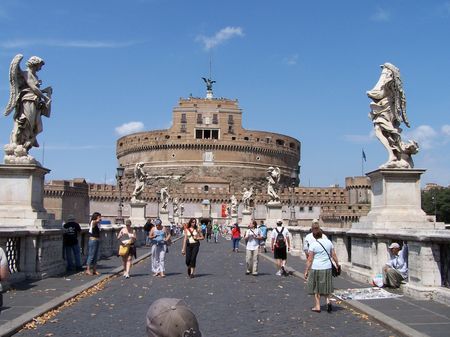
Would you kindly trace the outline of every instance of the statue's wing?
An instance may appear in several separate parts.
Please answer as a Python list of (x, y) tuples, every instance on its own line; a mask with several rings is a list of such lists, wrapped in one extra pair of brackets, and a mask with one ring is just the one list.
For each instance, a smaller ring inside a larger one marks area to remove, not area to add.
[(15, 107), (19, 94), (19, 89), (22, 81), (24, 81), (22, 73), (20, 66), (20, 63), (23, 58), (23, 54), (17, 54), (13, 59), (11, 63), (9, 72), (10, 90), (10, 94), (9, 101), (5, 109), (4, 114), (7, 117)]
[(203, 77), (202, 78), (205, 82), (206, 83), (207, 83), (207, 79)]

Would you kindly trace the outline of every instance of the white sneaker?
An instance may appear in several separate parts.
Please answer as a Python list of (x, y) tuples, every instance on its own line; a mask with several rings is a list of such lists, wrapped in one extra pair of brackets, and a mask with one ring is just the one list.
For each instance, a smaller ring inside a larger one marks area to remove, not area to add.
[(277, 276), (281, 276), (282, 274), (281, 270), (277, 271), (276, 274)]

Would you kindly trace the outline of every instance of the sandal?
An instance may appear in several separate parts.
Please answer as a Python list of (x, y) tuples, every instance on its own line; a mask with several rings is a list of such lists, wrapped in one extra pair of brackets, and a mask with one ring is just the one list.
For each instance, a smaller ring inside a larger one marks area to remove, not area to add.
[(314, 312), (319, 313), (322, 311), (320, 309), (316, 309), (312, 308), (311, 311)]

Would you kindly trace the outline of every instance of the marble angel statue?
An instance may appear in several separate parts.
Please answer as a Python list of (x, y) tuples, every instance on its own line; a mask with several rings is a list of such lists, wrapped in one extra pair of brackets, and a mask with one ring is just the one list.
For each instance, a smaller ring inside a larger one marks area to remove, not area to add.
[(10, 92), (9, 101), (3, 114), (8, 117), (14, 109), (13, 119), (14, 123), (10, 138), (10, 143), (5, 146), (5, 163), (14, 164), (19, 164), (28, 163), (39, 164), (36, 160), (28, 154), (29, 150), (33, 147), (39, 147), (37, 139), (37, 135), (43, 131), (43, 126), (41, 116), (50, 117), (52, 98), (52, 87), (41, 88), (42, 81), (38, 78), (37, 73), (45, 63), (43, 59), (33, 55), (26, 63), (27, 68), (24, 72), (20, 67), (20, 63), (24, 55), (18, 54), (13, 59), (10, 66), (9, 72)]
[(160, 196), (161, 206), (161, 210), (166, 211), (168, 210), (168, 205), (170, 197), (170, 195), (168, 191), (168, 187), (164, 187), (160, 189)]
[(233, 194), (230, 198), (230, 214), (237, 214), (238, 210), (238, 204), (236, 196)]
[(410, 125), (406, 113), (406, 100), (399, 69), (391, 63), (385, 63), (381, 66), (382, 71), (379, 79), (373, 89), (367, 91), (367, 96), (374, 101), (370, 103), (371, 112), (369, 113), (369, 117), (372, 121), (374, 125), (375, 134), (386, 149), (388, 153), (388, 161), (384, 164), (379, 168), (413, 168), (414, 164), (412, 160), (412, 155), (417, 153), (419, 149), (418, 143), (411, 140), (406, 143), (401, 140), (401, 123), (405, 124), (408, 128)]
[(141, 202), (142, 200), (140, 199), (145, 187), (146, 180), (148, 179), (148, 175), (145, 173), (143, 169), (144, 163), (140, 162), (139, 162), (135, 164), (134, 172), (135, 184), (134, 192), (133, 190), (131, 202)]
[(244, 205), (244, 210), (249, 210), (250, 206), (250, 202), (253, 194), (253, 185), (249, 190), (246, 188), (244, 188), (243, 193), (242, 201)]
[(279, 168), (277, 167), (270, 167), (266, 170), (267, 174), (266, 180), (268, 181), (267, 188), (267, 192), (271, 199), (269, 202), (272, 203), (276, 203), (280, 202), (280, 198), (277, 192), (278, 188), (278, 186), (281, 176), (281, 172)]

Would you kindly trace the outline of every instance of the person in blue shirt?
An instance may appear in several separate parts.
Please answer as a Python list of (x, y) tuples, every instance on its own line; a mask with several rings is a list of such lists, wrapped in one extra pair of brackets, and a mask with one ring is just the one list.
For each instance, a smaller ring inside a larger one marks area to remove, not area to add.
[(151, 256), (152, 268), (153, 276), (165, 277), (165, 256), (167, 248), (167, 244), (171, 237), (170, 233), (167, 229), (163, 227), (162, 222), (159, 218), (154, 221), (155, 226), (151, 230), (149, 236), (152, 241)]
[(260, 225), (258, 228), (260, 232), (261, 236), (261, 238), (259, 241), (259, 251), (261, 254), (263, 250), (265, 254), (267, 251), (266, 247), (267, 233), (267, 227), (264, 223), (264, 221), (261, 221)]

